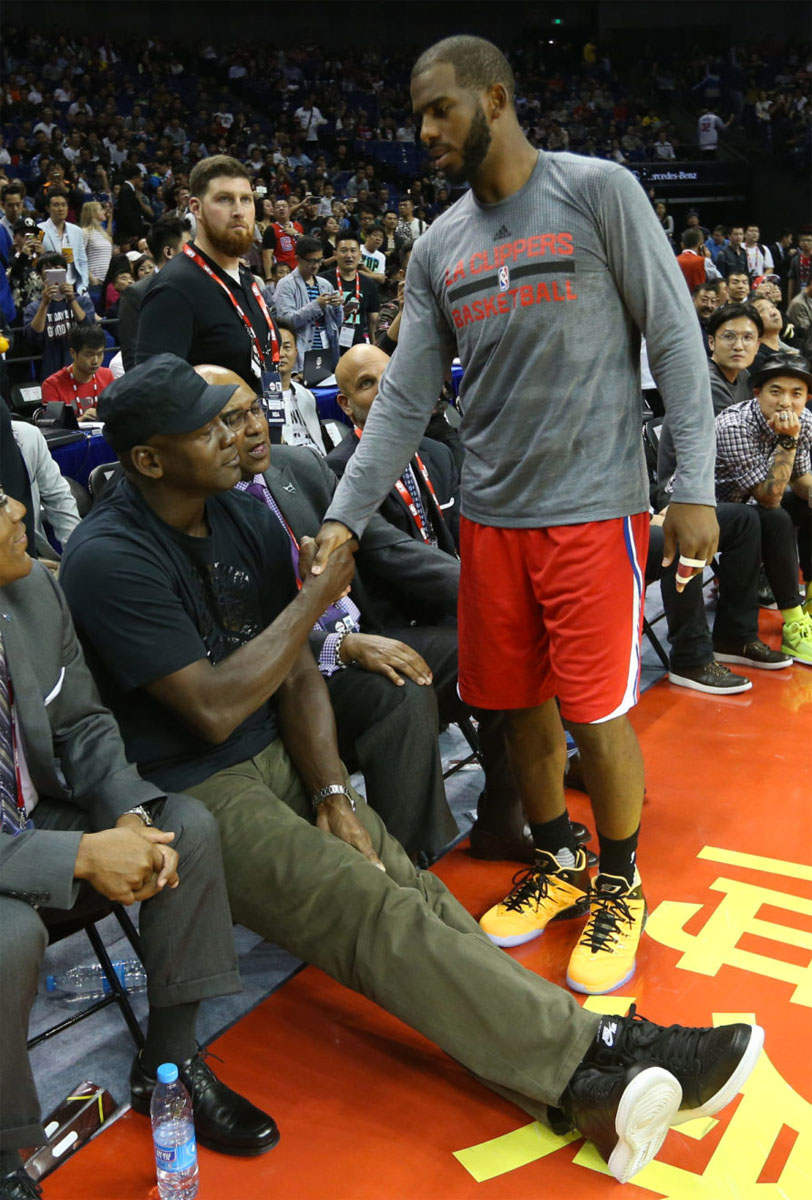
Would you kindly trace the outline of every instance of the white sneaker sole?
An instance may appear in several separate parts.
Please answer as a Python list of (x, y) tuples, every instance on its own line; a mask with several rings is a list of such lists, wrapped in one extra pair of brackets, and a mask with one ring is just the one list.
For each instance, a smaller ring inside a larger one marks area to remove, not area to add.
[(676, 1077), (661, 1067), (652, 1066), (638, 1073), (624, 1090), (617, 1110), (615, 1125), (618, 1141), (608, 1160), (609, 1170), (618, 1182), (625, 1183), (638, 1173), (656, 1156), (670, 1128), (674, 1123), (682, 1098), (682, 1089)]
[(683, 677), (673, 672), (668, 672), (668, 679), (673, 684), (707, 694), (720, 695), (728, 695), (737, 694), (751, 689), (753, 685), (751, 681), (743, 677), (738, 685), (719, 687), (704, 685), (688, 677)]
[(697, 1118), (715, 1115), (734, 1099), (741, 1089), (754, 1068), (762, 1051), (764, 1042), (764, 1029), (754, 1024), (747, 1048), (736, 1068), (727, 1081), (711, 1099), (696, 1109), (679, 1111), (673, 1124), (678, 1125)]
[(792, 658), (794, 662), (799, 664), (812, 667), (812, 658), (806, 657), (800, 657), (784, 646), (782, 646), (782, 653), (785, 653)]
[(714, 651), (714, 657), (718, 662), (739, 664), (760, 670), (778, 670), (787, 668), (792, 665), (792, 659), (791, 655), (787, 655), (783, 661), (773, 662), (762, 662), (753, 660), (742, 655), (726, 654)]

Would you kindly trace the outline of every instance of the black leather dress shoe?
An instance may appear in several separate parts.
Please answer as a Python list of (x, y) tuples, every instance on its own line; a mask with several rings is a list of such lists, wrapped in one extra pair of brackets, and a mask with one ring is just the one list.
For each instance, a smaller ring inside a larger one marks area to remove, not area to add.
[[(179, 1077), (189, 1092), (192, 1100), (196, 1138), (200, 1145), (223, 1154), (245, 1156), (255, 1156), (267, 1152), (277, 1144), (280, 1135), (274, 1119), (219, 1081), (200, 1054), (178, 1065)], [(137, 1112), (149, 1116), (151, 1098), (157, 1081), (144, 1072), (139, 1053), (134, 1060), (130, 1075), (131, 1106)]]
[(15, 1172), (0, 1179), (0, 1200), (38, 1200), (42, 1195), (42, 1191), (38, 1184), (33, 1181), (22, 1167)]
[[(522, 836), (507, 837), (492, 833), (481, 827), (478, 821), (473, 824), (469, 837), (470, 851), (472, 856), (480, 859), (494, 861), (510, 860), (533, 864), (535, 860), (535, 848), (527, 825)], [(591, 838), (591, 832), (580, 822), (571, 822), (574, 838), (578, 844), (586, 844)], [(597, 856), (588, 850), (587, 855), (587, 865), (594, 866), (597, 862)]]

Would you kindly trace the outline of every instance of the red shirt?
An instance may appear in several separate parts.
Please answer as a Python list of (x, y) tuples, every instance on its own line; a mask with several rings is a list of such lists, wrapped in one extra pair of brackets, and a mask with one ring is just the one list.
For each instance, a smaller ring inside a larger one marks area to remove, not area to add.
[(66, 366), (45, 379), (41, 386), (43, 403), (59, 401), (72, 406), (80, 417), (88, 408), (95, 408), (99, 395), (114, 379), (111, 369), (101, 366), (92, 379), (84, 383), (79, 383), (74, 379), (71, 366)]
[[(289, 265), (292, 271), (296, 269), (297, 264), (296, 245), (296, 238), (286, 231), (280, 223), (274, 221), (266, 230), (263, 240), (263, 249), (273, 249), (275, 261)], [(302, 227), (299, 223), (294, 221), (293, 226), (297, 234), (303, 233)]]
[(681, 269), (691, 292), (706, 280), (705, 258), (690, 251), (683, 251), (677, 258), (677, 262)]

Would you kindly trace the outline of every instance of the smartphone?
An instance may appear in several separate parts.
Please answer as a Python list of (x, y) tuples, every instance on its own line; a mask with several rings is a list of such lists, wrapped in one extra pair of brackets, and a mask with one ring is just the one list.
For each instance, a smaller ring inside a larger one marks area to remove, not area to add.
[(43, 277), (45, 286), (61, 286), (67, 282), (67, 271), (63, 268), (53, 268), (44, 270)]

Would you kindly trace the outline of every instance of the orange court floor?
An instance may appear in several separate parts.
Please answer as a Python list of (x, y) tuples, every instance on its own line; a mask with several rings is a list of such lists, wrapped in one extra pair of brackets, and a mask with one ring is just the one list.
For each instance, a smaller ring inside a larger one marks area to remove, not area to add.
[[(704, 1025), (754, 1018), (766, 1028), (765, 1051), (743, 1092), (719, 1117), (694, 1122), (670, 1133), (658, 1157), (625, 1188), (613, 1181), (593, 1147), (576, 1137), (558, 1138), (477, 1082), (424, 1038), (315, 969), (308, 966), (217, 1040), (211, 1048), (224, 1062), (213, 1064), (223, 1079), (275, 1115), (283, 1135), (277, 1149), (258, 1159), (233, 1159), (200, 1150), (200, 1200), (504, 1200), (564, 1196), (580, 1200), (668, 1198), (686, 1200), (810, 1200), (812, 1190), (812, 669), (798, 666), (779, 672), (756, 672), (753, 690), (718, 699), (660, 682), (646, 692), (632, 717), (644, 750), (648, 783), (639, 856), (650, 912), (634, 978), (618, 994), (586, 1001), (597, 1012), (623, 1012), (631, 1002), (656, 1022)], [(155, 1200), (156, 1191), (148, 1120), (130, 1111), (45, 1180), (45, 1200)], [(471, 860), (464, 842), (435, 868), (462, 902), (477, 915), (506, 892), (514, 865)], [(567, 957), (581, 924), (566, 921), (512, 953), (528, 968), (563, 985)], [(587, 799), (570, 791), (572, 816), (592, 824)], [(776, 645), (777, 615), (762, 617), (762, 636)]]

